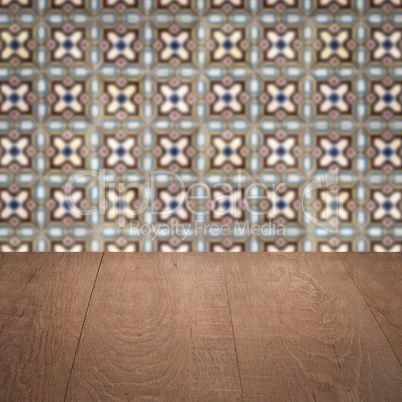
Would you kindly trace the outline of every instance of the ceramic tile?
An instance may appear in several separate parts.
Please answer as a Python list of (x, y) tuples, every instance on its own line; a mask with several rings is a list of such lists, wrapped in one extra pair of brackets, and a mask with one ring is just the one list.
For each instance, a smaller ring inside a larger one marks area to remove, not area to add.
[(361, 2), (348, 0), (264, 0), (256, 1), (234, 0), (69, 0), (0, 0), (0, 251), (10, 251), (402, 251), (402, 0)]

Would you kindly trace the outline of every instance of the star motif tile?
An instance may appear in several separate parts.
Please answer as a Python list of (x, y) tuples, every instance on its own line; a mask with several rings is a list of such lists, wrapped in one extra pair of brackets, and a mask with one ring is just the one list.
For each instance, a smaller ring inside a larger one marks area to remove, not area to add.
[(214, 251), (218, 252), (263, 251), (402, 251), (402, 0), (371, 0), (366, 3), (348, 0), (152, 0), (148, 1), (128, 0), (0, 0), (0, 251)]

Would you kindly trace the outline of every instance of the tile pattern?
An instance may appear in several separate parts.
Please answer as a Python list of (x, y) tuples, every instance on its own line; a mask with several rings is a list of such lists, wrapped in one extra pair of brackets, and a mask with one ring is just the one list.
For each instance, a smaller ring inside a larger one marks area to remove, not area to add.
[[(402, 0), (28, 0), (0, 0), (0, 251), (341, 251), (402, 251)], [(176, 230), (148, 237), (123, 221), (137, 219), (140, 226), (181, 223), (192, 228), (185, 238)], [(63, 187), (74, 172), (104, 169), (106, 173), (76, 177), (70, 198), (85, 211), (100, 205), (98, 212), (78, 216), (64, 197)], [(147, 188), (157, 214), (149, 207), (137, 215), (106, 207), (127, 204), (133, 209), (140, 207), (140, 193)], [(323, 186), (307, 194), (305, 189), (318, 179), (325, 183), (326, 172), (339, 168), (338, 182), (328, 182), (331, 194)], [(331, 232), (309, 220), (303, 209), (313, 217), (331, 222), (331, 215), (338, 216), (339, 230)], [(274, 222), (272, 230), (255, 234), (244, 232), (236, 222), (262, 225)], [(204, 187), (191, 187), (195, 182), (214, 186), (211, 197), (220, 203), (214, 213), (206, 213), (210, 205)], [(230, 235), (217, 234), (213, 229), (194, 231), (196, 222), (229, 227)], [(242, 200), (251, 183), (262, 183), (253, 189), (249, 207), (259, 215), (245, 209)], [(131, 186), (124, 201), (115, 182)], [(279, 188), (269, 200), (261, 199), (265, 188)], [(166, 171), (179, 175), (185, 186), (184, 191)], [(286, 236), (278, 234), (278, 225), (286, 226)], [(235, 186), (229, 194), (221, 181)], [(184, 198), (190, 208), (176, 208)], [(158, 172), (152, 186), (152, 171)]]

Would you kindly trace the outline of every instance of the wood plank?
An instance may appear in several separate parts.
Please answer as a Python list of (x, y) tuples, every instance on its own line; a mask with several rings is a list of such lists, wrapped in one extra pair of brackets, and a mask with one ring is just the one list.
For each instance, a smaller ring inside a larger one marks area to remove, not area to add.
[(101, 253), (50, 253), (46, 255), (39, 253), (23, 254), (15, 253), (9, 256), (2, 255), (0, 262), (0, 276), (2, 292), (0, 294), (0, 317), (2, 317), (4, 326), (0, 334), (0, 400), (60, 400), (64, 398), (85, 313), (101, 258)]
[(226, 266), (229, 298), (232, 315), (244, 400), (382, 400), (397, 401), (402, 399), (402, 371), (397, 359), (360, 293), (336, 254), (298, 253), (289, 255), (271, 253), (259, 254), (240, 253), (235, 256), (229, 254)]
[(0, 293), (7, 291), (16, 291), (23, 288), (32, 276), (36, 269), (38, 269), (43, 262), (49, 255), (49, 253), (0, 253)]
[(221, 400), (233, 401), (242, 400), (240, 378), (238, 367), (233, 332), (224, 271), (224, 254), (177, 254), (177, 265), (185, 309), (186, 320), (189, 327), (191, 350), (191, 373), (189, 373), (191, 382), (191, 391), (187, 400)]
[(0, 253), (0, 333), (4, 330), (5, 326), (14, 319), (16, 315), (19, 316), (22, 310), (22, 306), (10, 301), (19, 297), (20, 292), (25, 288), (37, 270), (43, 263), (48, 256), (48, 253), (40, 253), (36, 254), (28, 253)]
[(402, 253), (338, 253), (338, 255), (364, 297), (366, 301), (385, 334), (401, 364), (402, 361)]
[(188, 254), (178, 256), (170, 253), (160, 254), (135, 253), (131, 254), (105, 254), (103, 264), (92, 296), (77, 355), (67, 396), (68, 400), (106, 399), (143, 400), (222, 400), (235, 401), (241, 399), (241, 390), (224, 276), (220, 256)]

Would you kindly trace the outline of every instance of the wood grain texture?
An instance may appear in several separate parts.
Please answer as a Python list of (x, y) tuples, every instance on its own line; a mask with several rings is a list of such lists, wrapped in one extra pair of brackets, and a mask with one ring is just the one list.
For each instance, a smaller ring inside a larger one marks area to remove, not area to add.
[(373, 400), (402, 401), (402, 369), (397, 357), (400, 350), (401, 255), (313, 253), (290, 253), (183, 254), (105, 253), (101, 264), (101, 254), (57, 254), (0, 254), (0, 400), (76, 400), (189, 400), (193, 401), (280, 400)]
[(201, 400), (220, 400), (235, 401), (241, 399), (240, 383), (221, 256), (189, 254), (178, 256), (174, 254), (106, 254), (96, 284), (79, 346), (66, 400)]
[(341, 260), (364, 297), (367, 303), (391, 345), (401, 364), (402, 361), (402, 253), (338, 253), (338, 256)]
[(43, 263), (50, 253), (39, 253), (35, 254), (31, 253), (0, 253), (0, 294), (8, 291), (11, 292), (21, 291), (29, 281), (33, 274)]
[(4, 330), (6, 325), (8, 325), (14, 321), (15, 316), (20, 316), (23, 306), (15, 304), (15, 301), (18, 300), (21, 292), (25, 288), (36, 271), (43, 263), (48, 256), (48, 253), (43, 253), (37, 254), (33, 259), (33, 255), (29, 253), (0, 253), (0, 333)]
[(377, 400), (398, 401), (402, 399), (402, 374), (399, 362), (357, 288), (336, 254), (254, 254), (241, 253), (227, 256), (228, 261), (225, 265), (229, 297), (243, 390), (244, 400)]
[(78, 340), (89, 299), (101, 258), (101, 253), (86, 254), (34, 253), (15, 253), (6, 255), (2, 254), (0, 258), (0, 318), (3, 323), (0, 333), (0, 400), (62, 400), (65, 395)]

